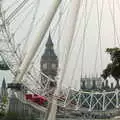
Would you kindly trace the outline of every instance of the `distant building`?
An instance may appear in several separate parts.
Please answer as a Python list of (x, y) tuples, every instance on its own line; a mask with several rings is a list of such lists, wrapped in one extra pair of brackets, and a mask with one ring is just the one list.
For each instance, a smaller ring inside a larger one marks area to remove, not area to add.
[(7, 90), (5, 79), (4, 77), (3, 80), (1, 88), (1, 96), (3, 97), (8, 95)]
[[(55, 80), (56, 74), (57, 76), (58, 62), (58, 58), (54, 51), (54, 47), (51, 37), (50, 33), (49, 36), (48, 41), (47, 41), (45, 50), (41, 58), (40, 65), (41, 71), (46, 75), (53, 80)], [(45, 85), (47, 81), (46, 82), (46, 78), (42, 77), (41, 79), (41, 83), (42, 81), (43, 87)], [(53, 85), (53, 88), (56, 84), (56, 81), (52, 82), (49, 83), (52, 88)]]
[[(100, 77), (83, 77), (85, 78), (81, 78), (81, 86), (87, 87), (85, 88), (88, 89), (92, 89), (93, 87), (96, 88), (101, 88), (102, 86), (102, 81)], [(83, 84), (84, 84), (84, 85), (83, 86)]]
[(0, 100), (1, 102), (3, 97), (7, 97), (8, 96), (7, 89), (6, 85), (5, 78), (3, 78), (1, 89), (0, 94)]

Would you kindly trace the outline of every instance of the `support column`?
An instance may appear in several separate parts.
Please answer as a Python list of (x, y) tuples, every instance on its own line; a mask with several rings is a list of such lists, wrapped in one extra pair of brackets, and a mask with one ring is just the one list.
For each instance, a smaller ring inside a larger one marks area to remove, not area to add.
[(103, 93), (103, 106), (102, 110), (105, 111), (106, 110), (105, 105), (105, 96), (106, 94), (104, 90)]
[(119, 90), (117, 89), (115, 90), (116, 98), (116, 108), (119, 108)]
[(93, 91), (90, 96), (91, 96), (90, 101), (90, 106), (89, 104), (90, 108), (89, 106), (89, 111), (92, 111), (92, 105), (93, 95)]
[(79, 110), (80, 106), (81, 96), (81, 94), (79, 90), (79, 95), (76, 107), (76, 110)]

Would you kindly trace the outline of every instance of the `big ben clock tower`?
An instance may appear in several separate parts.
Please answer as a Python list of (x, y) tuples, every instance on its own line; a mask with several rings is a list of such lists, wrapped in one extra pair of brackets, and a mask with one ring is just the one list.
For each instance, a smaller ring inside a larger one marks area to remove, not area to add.
[[(41, 66), (40, 67), (42, 72), (50, 78), (54, 80), (55, 80), (56, 74), (57, 76), (58, 62), (58, 58), (55, 53), (54, 50), (53, 44), (50, 33), (49, 36), (48, 41), (47, 41), (45, 50), (41, 58), (40, 64)], [(54, 87), (56, 83), (57, 82), (50, 82), (50, 86), (52, 87), (53, 86)], [(45, 78), (41, 78), (43, 79), (41, 81), (43, 85), (46, 84), (45, 80), (46, 82)]]

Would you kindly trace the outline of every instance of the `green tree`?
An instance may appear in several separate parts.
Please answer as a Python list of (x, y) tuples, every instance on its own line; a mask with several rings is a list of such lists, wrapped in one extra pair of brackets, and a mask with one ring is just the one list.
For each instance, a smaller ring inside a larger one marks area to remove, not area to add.
[(7, 97), (2, 97), (2, 100), (0, 106), (0, 118), (4, 117), (6, 113), (6, 106), (8, 102), (7, 99)]
[(111, 60), (111, 64), (110, 62), (104, 70), (103, 69), (103, 74), (101, 76), (105, 79), (111, 75), (116, 81), (117, 85), (116, 83), (116, 87), (119, 87), (120, 71), (120, 48), (107, 48), (106, 51), (109, 55), (110, 53)]

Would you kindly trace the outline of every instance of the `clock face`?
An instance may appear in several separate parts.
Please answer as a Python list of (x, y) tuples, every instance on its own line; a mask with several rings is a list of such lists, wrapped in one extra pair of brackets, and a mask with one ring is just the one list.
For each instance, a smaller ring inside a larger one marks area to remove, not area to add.
[(52, 63), (52, 69), (56, 69), (56, 64), (54, 63)]
[(43, 65), (43, 69), (47, 69), (47, 63), (44, 63)]

